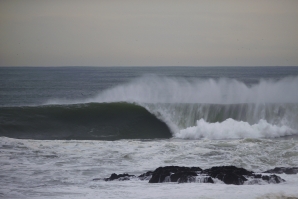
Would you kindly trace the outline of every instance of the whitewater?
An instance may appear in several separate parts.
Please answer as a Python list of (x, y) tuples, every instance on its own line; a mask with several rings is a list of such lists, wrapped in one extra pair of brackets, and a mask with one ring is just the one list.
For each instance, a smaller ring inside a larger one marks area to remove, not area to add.
[(205, 169), (215, 166), (232, 165), (259, 173), (275, 167), (298, 167), (298, 67), (233, 67), (213, 68), (175, 67), (171, 70), (165, 67), (155, 68), (94, 68), (90, 67), (56, 68), (49, 67), (44, 69), (38, 68), (1, 68), (0, 79), (4, 86), (1, 92), (0, 107), (0, 197), (7, 198), (240, 198), (298, 198), (298, 175), (277, 174), (286, 181), (279, 184), (263, 184), (227, 185), (219, 181), (214, 184), (196, 183), (187, 183), (183, 184), (171, 183), (150, 184), (136, 179), (128, 181), (93, 181), (93, 179), (109, 177), (113, 173), (127, 173), (136, 175), (153, 170), (161, 166), (196, 166)]

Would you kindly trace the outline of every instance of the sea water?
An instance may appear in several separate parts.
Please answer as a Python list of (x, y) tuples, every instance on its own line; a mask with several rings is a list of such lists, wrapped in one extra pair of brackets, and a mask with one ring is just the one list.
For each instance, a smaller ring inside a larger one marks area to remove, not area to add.
[[(64, 67), (60, 68), (50, 67), (45, 68), (39, 67), (1, 67), (0, 72), (1, 90), (0, 107), (1, 111), (0, 148), (0, 197), (7, 198), (240, 198), (298, 198), (298, 174), (293, 175), (279, 174), (286, 182), (280, 184), (244, 185), (239, 186), (222, 184), (219, 180), (216, 184), (188, 183), (182, 184), (172, 183), (150, 184), (146, 181), (135, 180), (106, 182), (102, 180), (94, 181), (92, 179), (109, 177), (113, 173), (126, 173), (138, 175), (161, 166), (196, 166), (206, 169), (214, 166), (233, 165), (257, 172), (261, 172), (276, 167), (297, 167), (298, 163), (297, 123), (298, 91), (298, 67), (113, 67)], [(163, 122), (168, 128), (170, 136), (165, 133), (164, 138), (155, 138), (156, 134), (141, 130), (149, 127), (155, 119), (144, 119), (152, 115), (158, 120)], [(69, 136), (46, 139), (46, 134), (55, 134), (58, 128), (69, 135), (73, 132), (84, 135), (88, 134), (87, 139), (69, 139)], [(105, 140), (115, 132), (115, 128), (119, 128), (117, 132), (129, 137), (125, 139), (112, 138)], [(128, 118), (124, 124), (119, 124), (121, 120), (109, 121), (129, 113), (132, 119)], [(91, 116), (97, 118), (106, 118), (107, 126), (87, 118)], [(149, 139), (140, 139), (144, 133), (150, 134)], [(102, 112), (106, 107), (110, 107), (107, 112)], [(30, 132), (37, 130), (34, 135)]]

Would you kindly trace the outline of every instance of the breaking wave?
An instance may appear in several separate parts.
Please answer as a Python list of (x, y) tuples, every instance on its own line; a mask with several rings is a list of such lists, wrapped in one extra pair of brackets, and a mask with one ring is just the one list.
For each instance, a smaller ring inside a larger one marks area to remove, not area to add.
[(174, 134), (175, 137), (189, 139), (199, 139), (203, 138), (214, 139), (225, 139), (248, 138), (275, 138), (290, 135), (294, 135), (298, 133), (298, 104), (146, 104), (145, 107), (168, 124)]
[(154, 76), (144, 76), (146, 77), (139, 78), (129, 83), (104, 91), (90, 101), (103, 102), (120, 101), (144, 103), (197, 103), (220, 104), (256, 103), (298, 103), (298, 77), (286, 78), (278, 81), (270, 80), (261, 80), (258, 84), (249, 86), (241, 82), (234, 79), (228, 79), (224, 78), (218, 79), (193, 79), (189, 80), (178, 78), (173, 78)]
[(221, 79), (189, 79), (168, 77), (164, 77), (153, 75), (147, 75), (133, 80), (127, 83), (111, 88), (99, 93), (97, 96), (83, 100), (76, 100), (68, 101), (56, 99), (49, 100), (46, 104), (58, 104), (100, 102), (125, 102), (148, 103), (196, 103), (219, 104), (259, 103), (298, 103), (298, 77), (289, 77), (277, 81), (272, 79), (261, 79), (258, 84), (248, 85), (235, 79), (219, 78)]
[[(279, 80), (260, 80), (258, 84), (248, 85), (237, 80), (224, 78), (218, 79), (190, 79), (163, 77), (152, 75), (135, 78), (130, 82), (106, 90), (91, 98), (83, 100), (70, 100), (53, 99), (46, 102), (46, 106), (27, 108), (20, 112), (23, 118), (29, 119), (33, 112), (41, 118), (52, 117), (47, 127), (34, 128), (30, 127), (31, 131), (39, 132), (54, 128), (53, 132), (61, 132), (69, 136), (63, 136), (71, 139), (106, 139), (114, 140), (118, 139), (167, 138), (172, 137), (187, 139), (200, 139), (204, 138), (213, 139), (258, 138), (272, 138), (298, 134), (298, 77), (290, 77)], [(143, 123), (139, 123), (135, 118), (136, 114), (136, 109), (142, 113)], [(158, 122), (168, 125), (157, 130), (153, 128)], [(110, 111), (104, 112), (102, 107), (111, 107)], [(1, 123), (2, 134), (8, 126), (4, 127)], [(25, 123), (16, 129), (25, 129)], [(97, 132), (96, 136), (90, 137), (93, 132)], [(120, 125), (122, 121), (126, 121), (125, 125)], [(58, 131), (58, 126), (65, 126)], [(61, 111), (65, 116), (60, 118)], [(38, 121), (32, 117), (30, 121)], [(30, 109), (31, 113), (24, 113)], [(120, 114), (124, 109), (126, 113)], [(129, 129), (134, 129), (132, 134)], [(78, 124), (79, 128), (74, 128)], [(133, 122), (133, 128), (130, 127)], [(77, 112), (73, 110), (81, 110)]]

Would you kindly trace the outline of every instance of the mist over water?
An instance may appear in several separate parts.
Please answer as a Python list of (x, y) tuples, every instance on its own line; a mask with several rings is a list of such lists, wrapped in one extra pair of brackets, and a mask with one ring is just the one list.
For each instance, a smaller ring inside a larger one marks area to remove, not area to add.
[(178, 78), (162, 77), (154, 75), (145, 76), (135, 79), (128, 83), (123, 85), (120, 85), (102, 92), (95, 97), (87, 100), (87, 101), (98, 102), (106, 102), (121, 101), (143, 103), (197, 103), (220, 104), (251, 103), (298, 103), (298, 77), (290, 77), (282, 79), (278, 81), (270, 80), (262, 80), (257, 84), (249, 86), (237, 80), (225, 78), (215, 79), (188, 79)]

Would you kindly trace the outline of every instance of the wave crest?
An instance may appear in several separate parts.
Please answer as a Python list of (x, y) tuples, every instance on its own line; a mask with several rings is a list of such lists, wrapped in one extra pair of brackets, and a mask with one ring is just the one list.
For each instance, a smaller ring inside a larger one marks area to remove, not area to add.
[(88, 100), (98, 102), (124, 101), (128, 102), (147, 103), (198, 103), (221, 104), (250, 103), (298, 103), (298, 97), (297, 86), (298, 84), (298, 77), (285, 78), (278, 81), (272, 80), (262, 80), (257, 84), (249, 86), (235, 79), (220, 78), (220, 79), (189, 79), (162, 77), (153, 75), (138, 78), (126, 84), (109, 89)]
[(163, 77), (155, 75), (147, 75), (135, 79), (127, 83), (102, 91), (96, 96), (83, 100), (68, 100), (54, 99), (50, 100), (45, 104), (62, 104), (85, 103), (96, 102), (100, 103), (105, 102), (125, 102), (148, 103), (198, 103), (221, 104), (252, 103), (298, 103), (298, 97), (297, 87), (298, 83), (298, 77), (289, 77), (277, 81), (272, 79), (267, 80), (263, 79), (257, 84), (249, 85), (235, 79), (222, 78), (218, 79), (192, 79), (168, 77)]

